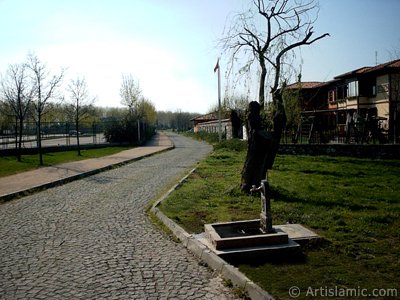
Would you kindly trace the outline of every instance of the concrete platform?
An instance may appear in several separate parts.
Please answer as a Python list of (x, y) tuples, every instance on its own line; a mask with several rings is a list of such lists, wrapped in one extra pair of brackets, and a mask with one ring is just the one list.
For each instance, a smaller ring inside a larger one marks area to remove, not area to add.
[(301, 244), (312, 241), (316, 241), (320, 239), (320, 236), (316, 234), (316, 233), (300, 224), (287, 224), (283, 225), (275, 225), (274, 228), (276, 228), (280, 229), (288, 234), (289, 238), (298, 243)]
[[(284, 233), (288, 235), (287, 243), (278, 243), (274, 244), (269, 242), (268, 238), (266, 239), (264, 244), (258, 242), (263, 241), (259, 234), (254, 236), (257, 242), (252, 244), (245, 240), (249, 237), (244, 237), (245, 241), (244, 246), (237, 246), (240, 244), (235, 240), (231, 247), (225, 247), (225, 245), (230, 245), (232, 237), (224, 238), (220, 236), (214, 231), (209, 232), (212, 224), (207, 224), (205, 227), (207, 231), (194, 237), (207, 247), (214, 253), (224, 259), (243, 259), (284, 254), (288, 252), (299, 250), (301, 245), (305, 244), (311, 241), (315, 241), (320, 238), (316, 233), (299, 224), (274, 225), (273, 228), (278, 232)], [(226, 224), (236, 223), (243, 224), (259, 224), (260, 220), (258, 218), (253, 220), (249, 220), (236, 222), (216, 223), (216, 226), (220, 226)], [(216, 245), (224, 245), (223, 247), (216, 247)]]
[(234, 259), (247, 259), (252, 258), (269, 256), (274, 255), (287, 253), (297, 249), (298, 250), (300, 249), (300, 245), (292, 240), (289, 239), (287, 244), (283, 244), (262, 246), (249, 247), (239, 248), (232, 248), (228, 249), (216, 250), (210, 241), (206, 237), (204, 233), (200, 235), (196, 235), (196, 239), (200, 241), (201, 243), (207, 247), (214, 253), (218, 256), (228, 261)]
[(211, 242), (215, 249), (218, 250), (237, 248), (254, 247), (272, 245), (284, 245), (288, 243), (288, 234), (278, 228), (274, 228), (275, 233), (262, 233), (260, 230), (260, 220), (247, 220), (245, 221), (229, 222), (209, 224), (205, 224), (205, 232), (207, 237)]

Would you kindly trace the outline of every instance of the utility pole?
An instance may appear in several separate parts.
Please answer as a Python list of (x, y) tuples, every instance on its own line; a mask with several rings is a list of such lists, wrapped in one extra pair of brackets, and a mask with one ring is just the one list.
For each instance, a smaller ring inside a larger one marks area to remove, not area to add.
[(219, 59), (218, 57), (217, 63), (214, 69), (214, 74), (216, 70), (217, 72), (218, 70), (218, 129), (219, 141), (223, 140), (222, 139), (222, 132), (221, 113), (221, 87), (220, 72)]

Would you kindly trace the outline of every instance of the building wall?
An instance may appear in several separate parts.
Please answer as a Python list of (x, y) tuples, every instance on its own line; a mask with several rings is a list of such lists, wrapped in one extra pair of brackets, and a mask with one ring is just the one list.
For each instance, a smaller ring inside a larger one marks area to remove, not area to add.
[[(216, 121), (212, 121), (208, 122), (200, 123), (197, 125), (198, 129), (198, 131), (204, 131), (210, 133), (218, 133), (219, 123), (217, 119)], [(225, 138), (228, 139), (232, 139), (232, 124), (230, 120), (231, 119), (223, 119), (225, 120), (221, 120), (222, 130), (222, 134), (227, 137)]]
[(376, 101), (387, 100), (389, 97), (389, 77), (386, 73), (385, 75), (377, 76), (376, 83)]
[(389, 117), (389, 76), (390, 75), (386, 74), (385, 75), (377, 76), (376, 81), (376, 95), (374, 103), (374, 105), (377, 109), (377, 113), (378, 117), (385, 118), (387, 118), (387, 120), (382, 121), (381, 124), (384, 129), (387, 130), (389, 126), (388, 127), (389, 123), (388, 121)]
[(391, 77), (391, 83), (390, 85), (391, 89), (391, 93), (392, 101), (396, 101), (398, 105), (398, 108), (400, 108), (400, 74), (392, 74)]

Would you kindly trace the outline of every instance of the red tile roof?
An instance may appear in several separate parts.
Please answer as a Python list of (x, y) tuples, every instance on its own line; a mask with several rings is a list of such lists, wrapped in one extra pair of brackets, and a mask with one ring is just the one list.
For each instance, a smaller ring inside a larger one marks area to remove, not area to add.
[(298, 82), (286, 86), (287, 89), (300, 89), (298, 88), (305, 89), (312, 89), (320, 86), (324, 84), (323, 82)]
[(396, 60), (395, 60), (372, 67), (367, 71), (368, 73), (371, 72), (385, 69), (389, 69), (400, 68), (400, 59)]
[(198, 121), (202, 122), (216, 120), (218, 119), (218, 117), (217, 113), (207, 113), (209, 114), (201, 115), (190, 120), (193, 121)]
[[(201, 115), (199, 116), (191, 119), (190, 121), (201, 122), (211, 121), (218, 120), (218, 112), (212, 112), (207, 114)], [(229, 113), (225, 112), (222, 112), (221, 116), (223, 119), (228, 118), (230, 117)]]
[(395, 60), (381, 64), (378, 65), (373, 67), (363, 67), (334, 77), (336, 79), (350, 77), (356, 75), (360, 75), (373, 72), (389, 69), (400, 68), (400, 59), (396, 60)]

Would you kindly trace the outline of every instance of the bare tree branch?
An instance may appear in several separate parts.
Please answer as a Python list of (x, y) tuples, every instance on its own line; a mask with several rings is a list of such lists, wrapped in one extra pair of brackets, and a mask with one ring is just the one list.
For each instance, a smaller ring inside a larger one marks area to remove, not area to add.
[(11, 108), (15, 118), (17, 153), (17, 157), (18, 161), (21, 161), (21, 155), (22, 141), (24, 122), (29, 111), (33, 96), (33, 89), (30, 88), (26, 72), (26, 66), (23, 64), (17, 64), (13, 65), (10, 65), (7, 71), (5, 79), (3, 77), (0, 85), (2, 98), (6, 101), (7, 105)]
[[(266, 78), (265, 74), (267, 68), (272, 68), (274, 73), (271, 91), (275, 91), (279, 86), (279, 82), (283, 70), (281, 65), (283, 56), (292, 50), (303, 45), (309, 45), (329, 35), (330, 34), (323, 34), (313, 39), (312, 23), (316, 20), (310, 19), (309, 14), (318, 8), (317, 2), (313, 0), (275, 0), (271, 1), (259, 0), (252, 0), (256, 13), (250, 12), (247, 14), (238, 14), (230, 28), (227, 36), (223, 38), (224, 50), (228, 50), (232, 56), (238, 56), (239, 52), (246, 53), (246, 49), (250, 49), (254, 58), (258, 61), (261, 71), (259, 89), (259, 103), (264, 106), (265, 96), (263, 92)], [(265, 27), (260, 29), (256, 20), (257, 15), (264, 21)], [(248, 58), (245, 64), (251, 60)]]
[[(248, 124), (249, 130), (248, 142), (249, 146), (245, 164), (242, 173), (242, 190), (248, 191), (253, 184), (258, 185), (272, 166), (279, 146), (281, 134), (286, 123), (286, 116), (283, 102), (282, 91), (284, 87), (284, 82), (280, 88), (283, 75), (287, 77), (290, 70), (287, 59), (296, 55), (293, 50), (304, 45), (310, 45), (330, 34), (327, 33), (314, 37), (313, 24), (315, 20), (308, 15), (318, 8), (316, 1), (312, 0), (253, 0), (254, 10), (245, 15), (241, 14), (236, 17), (228, 32), (227, 36), (223, 39), (223, 50), (231, 54), (230, 60), (231, 70), (239, 60), (250, 70), (249, 63), (257, 61), (259, 74), (259, 90), (258, 97), (259, 104), (255, 102), (250, 103), (249, 107)], [(260, 132), (263, 128), (260, 115), (260, 108), (264, 109), (266, 95), (265, 88), (267, 79), (272, 81), (269, 86), (272, 97), (273, 131), (269, 138), (264, 138)]]
[(77, 77), (76, 80), (72, 79), (68, 86), (68, 90), (70, 94), (70, 98), (69, 113), (71, 113), (75, 126), (76, 137), (77, 141), (78, 155), (81, 156), (80, 147), (80, 134), (79, 127), (81, 121), (88, 117), (89, 113), (96, 98), (90, 98), (89, 96), (88, 89), (86, 81), (84, 77), (83, 78)]
[(36, 123), (37, 131), (37, 144), (39, 152), (40, 165), (43, 165), (43, 159), (41, 141), (41, 134), (42, 136), (41, 128), (42, 118), (45, 113), (49, 103), (52, 99), (56, 97), (57, 90), (61, 85), (62, 81), (64, 77), (64, 70), (61, 70), (59, 74), (51, 76), (45, 64), (43, 64), (35, 54), (31, 53), (28, 56), (28, 61), (26, 65), (30, 69), (32, 74), (31, 78), (33, 87), (35, 91), (34, 97), (36, 101), (33, 101), (35, 110), (34, 117)]

